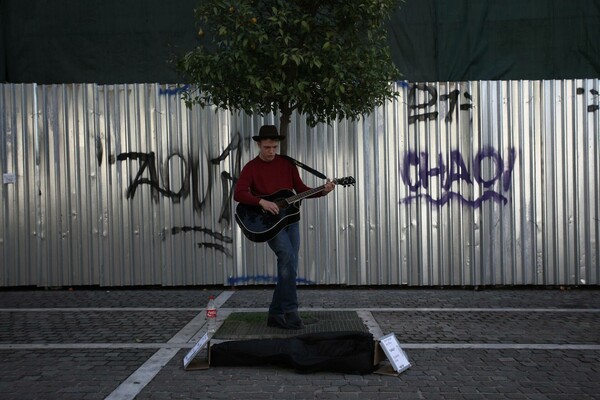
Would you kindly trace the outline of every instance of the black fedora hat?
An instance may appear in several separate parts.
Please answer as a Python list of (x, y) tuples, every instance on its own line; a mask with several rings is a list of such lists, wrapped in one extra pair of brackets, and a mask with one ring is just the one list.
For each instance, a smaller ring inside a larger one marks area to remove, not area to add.
[(279, 135), (279, 133), (276, 126), (272, 125), (262, 125), (259, 131), (259, 135), (257, 136), (253, 136), (252, 139), (258, 142), (262, 140), (268, 139), (277, 140), (284, 140), (286, 136)]

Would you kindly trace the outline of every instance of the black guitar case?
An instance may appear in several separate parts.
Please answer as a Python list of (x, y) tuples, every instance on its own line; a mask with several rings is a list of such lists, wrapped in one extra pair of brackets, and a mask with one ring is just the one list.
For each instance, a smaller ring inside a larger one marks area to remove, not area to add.
[(375, 344), (372, 334), (361, 332), (327, 332), (323, 333), (305, 334), (287, 338), (271, 339), (259, 339), (239, 341), (230, 341), (216, 344), (210, 347), (210, 366), (250, 366), (271, 365), (292, 368), (301, 373), (310, 373), (322, 371), (338, 372), (352, 374), (368, 374), (375, 370), (374, 360)]

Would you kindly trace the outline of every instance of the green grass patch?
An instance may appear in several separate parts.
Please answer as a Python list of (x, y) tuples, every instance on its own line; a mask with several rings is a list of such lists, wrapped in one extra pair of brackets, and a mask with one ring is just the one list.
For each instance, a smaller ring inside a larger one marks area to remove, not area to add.
[(267, 313), (231, 313), (227, 320), (234, 322), (238, 322), (257, 323), (266, 322), (267, 317)]

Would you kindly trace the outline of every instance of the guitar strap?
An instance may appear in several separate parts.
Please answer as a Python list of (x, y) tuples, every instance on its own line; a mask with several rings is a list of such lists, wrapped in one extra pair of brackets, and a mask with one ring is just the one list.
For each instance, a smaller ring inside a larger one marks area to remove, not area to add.
[(328, 179), (324, 174), (298, 161), (293, 158), (286, 155), (279, 155), (282, 157), (288, 160), (294, 164), (310, 172), (320, 178), (324, 179)]

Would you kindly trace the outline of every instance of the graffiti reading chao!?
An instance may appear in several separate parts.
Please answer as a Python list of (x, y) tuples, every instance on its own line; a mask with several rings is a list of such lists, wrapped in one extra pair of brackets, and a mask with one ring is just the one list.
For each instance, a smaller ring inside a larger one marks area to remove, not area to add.
[[(488, 200), (505, 204), (509, 201), (502, 193), (509, 191), (516, 158), (516, 152), (514, 148), (510, 148), (505, 160), (494, 147), (484, 147), (472, 159), (472, 167), (470, 171), (462, 154), (457, 150), (451, 151), (449, 155), (440, 154), (432, 155), (427, 152), (408, 151), (401, 157), (400, 174), (403, 182), (413, 194), (402, 199), (401, 203), (408, 203), (422, 197), (431, 203), (442, 206), (454, 198), (458, 199), (464, 204), (477, 208), (484, 202)], [(454, 191), (459, 185), (455, 183), (460, 182), (472, 186), (478, 183), (483, 189), (482, 194), (477, 198), (471, 200), (458, 191)], [(432, 196), (430, 192), (442, 193), (436, 197)]]

